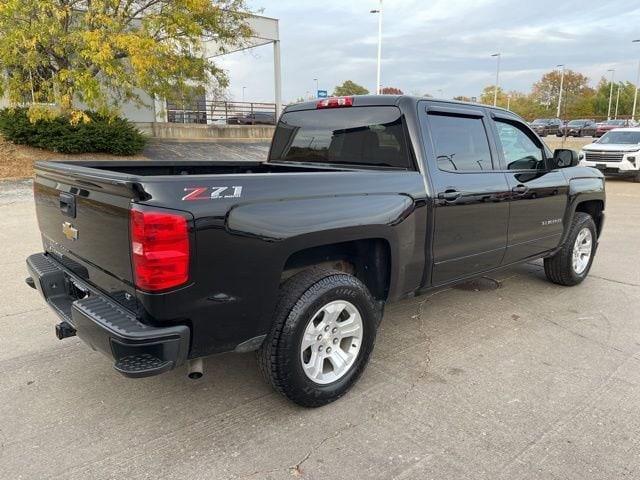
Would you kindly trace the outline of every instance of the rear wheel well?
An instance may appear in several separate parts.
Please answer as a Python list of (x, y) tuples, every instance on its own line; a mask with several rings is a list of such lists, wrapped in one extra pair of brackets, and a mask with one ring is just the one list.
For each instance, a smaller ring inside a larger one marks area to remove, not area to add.
[(347, 273), (353, 275), (365, 284), (376, 300), (386, 300), (389, 292), (390, 278), (390, 251), (388, 241), (381, 239), (366, 239), (319, 246), (299, 251), (291, 255), (285, 263), (281, 277), (281, 283), (297, 273), (310, 267), (317, 266), (322, 266)]
[(602, 224), (602, 214), (604, 210), (604, 202), (601, 200), (590, 200), (579, 203), (576, 208), (576, 212), (583, 212), (589, 214), (593, 219), (596, 225), (598, 236), (601, 232)]

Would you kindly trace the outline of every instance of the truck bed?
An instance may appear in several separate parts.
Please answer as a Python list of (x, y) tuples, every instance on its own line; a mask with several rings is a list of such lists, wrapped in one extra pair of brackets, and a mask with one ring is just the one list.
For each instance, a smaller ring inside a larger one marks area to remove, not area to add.
[(176, 161), (162, 160), (152, 161), (74, 161), (40, 162), (39, 167), (45, 170), (53, 168), (57, 171), (69, 171), (90, 173), (89, 169), (137, 177), (160, 176), (211, 175), (266, 173), (290, 173), (319, 172), (349, 170), (342, 168), (335, 168), (319, 166), (308, 166), (297, 164), (290, 164), (244, 161), (194, 161), (182, 160)]

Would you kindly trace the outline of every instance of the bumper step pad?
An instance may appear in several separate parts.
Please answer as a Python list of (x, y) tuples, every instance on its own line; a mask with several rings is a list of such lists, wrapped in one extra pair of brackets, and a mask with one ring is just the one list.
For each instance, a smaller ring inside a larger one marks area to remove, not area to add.
[(134, 378), (139, 377), (145, 377), (165, 372), (173, 368), (173, 361), (164, 361), (150, 354), (137, 354), (135, 355), (130, 355), (119, 359), (119, 361), (113, 366), (117, 371), (128, 377)]

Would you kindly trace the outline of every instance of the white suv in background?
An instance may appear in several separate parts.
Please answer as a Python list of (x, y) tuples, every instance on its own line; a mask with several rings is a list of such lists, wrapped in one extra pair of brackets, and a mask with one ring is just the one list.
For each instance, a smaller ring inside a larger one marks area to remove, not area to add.
[(616, 128), (608, 132), (592, 143), (582, 148), (580, 165), (597, 168), (607, 175), (628, 177), (640, 183), (640, 128)]

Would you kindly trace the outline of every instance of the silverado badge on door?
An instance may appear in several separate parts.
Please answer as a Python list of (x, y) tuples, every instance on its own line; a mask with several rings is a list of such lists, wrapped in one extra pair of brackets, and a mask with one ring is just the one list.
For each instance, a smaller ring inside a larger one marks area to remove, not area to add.
[(73, 226), (70, 222), (64, 222), (62, 225), (62, 231), (66, 238), (73, 241), (78, 239), (78, 229), (74, 227)]

